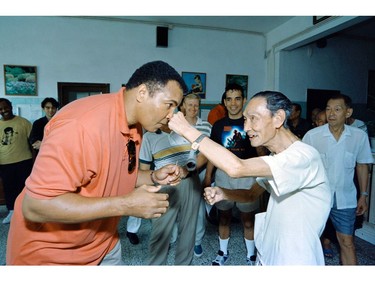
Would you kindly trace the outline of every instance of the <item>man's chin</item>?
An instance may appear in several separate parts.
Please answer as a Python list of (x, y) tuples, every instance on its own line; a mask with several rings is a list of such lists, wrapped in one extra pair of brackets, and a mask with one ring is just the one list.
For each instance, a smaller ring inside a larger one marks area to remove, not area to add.
[(154, 133), (160, 130), (163, 125), (164, 124), (156, 124), (156, 125), (150, 128), (146, 128), (148, 129), (144, 128), (149, 132), (153, 132)]

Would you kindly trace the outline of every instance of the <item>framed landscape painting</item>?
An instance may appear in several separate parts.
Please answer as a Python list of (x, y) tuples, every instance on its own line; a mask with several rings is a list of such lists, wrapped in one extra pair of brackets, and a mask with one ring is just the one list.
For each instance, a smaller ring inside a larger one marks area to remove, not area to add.
[(206, 73), (194, 72), (182, 72), (182, 77), (188, 88), (188, 94), (193, 93), (198, 94), (201, 99), (205, 99), (206, 97)]
[(28, 96), (37, 96), (37, 73), (36, 66), (31, 66), (9, 65), (4, 65), (4, 75), (5, 95), (10, 95), (15, 96), (19, 95)]
[(226, 86), (231, 83), (240, 84), (238, 85), (242, 86), (244, 94), (244, 97), (247, 98), (248, 84), (248, 77), (247, 75), (243, 75), (227, 74), (226, 77)]

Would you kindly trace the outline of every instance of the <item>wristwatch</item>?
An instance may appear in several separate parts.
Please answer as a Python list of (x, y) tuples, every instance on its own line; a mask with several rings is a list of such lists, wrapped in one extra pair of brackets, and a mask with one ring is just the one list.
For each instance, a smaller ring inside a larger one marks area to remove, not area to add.
[(191, 148), (195, 151), (197, 151), (199, 148), (200, 142), (206, 137), (207, 137), (206, 135), (202, 134), (192, 143), (192, 144)]

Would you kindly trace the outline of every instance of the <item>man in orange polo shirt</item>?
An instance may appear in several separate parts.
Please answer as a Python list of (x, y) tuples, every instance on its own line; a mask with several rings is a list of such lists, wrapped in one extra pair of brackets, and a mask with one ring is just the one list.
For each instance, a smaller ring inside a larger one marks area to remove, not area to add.
[(116, 93), (92, 96), (75, 101), (62, 108), (46, 126), (44, 138), (32, 172), (26, 182), (25, 188), (17, 199), (8, 237), (7, 248), (7, 265), (122, 265), (121, 248), (117, 229), (121, 216), (133, 216), (145, 218), (157, 218), (168, 210), (168, 195), (156, 192), (161, 188), (151, 185), (177, 185), (180, 181), (180, 168), (175, 165), (169, 165), (153, 172), (138, 170), (138, 159), (141, 140), (142, 127), (148, 131), (154, 132), (169, 121), (187, 89), (185, 83), (173, 67), (162, 61), (156, 61), (145, 64), (136, 70), (125, 86)]

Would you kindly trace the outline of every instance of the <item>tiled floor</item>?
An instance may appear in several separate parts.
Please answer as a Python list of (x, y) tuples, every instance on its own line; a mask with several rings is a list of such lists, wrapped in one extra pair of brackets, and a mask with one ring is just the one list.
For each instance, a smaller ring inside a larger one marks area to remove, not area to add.
[[(127, 265), (145, 265), (145, 261), (148, 253), (148, 242), (151, 223), (149, 220), (143, 220), (139, 233), (140, 244), (132, 246), (126, 237), (126, 217), (124, 217), (119, 226), (119, 230), (122, 246), (124, 261)], [(238, 221), (232, 224), (232, 233), (228, 248), (230, 253), (230, 257), (227, 263), (229, 265), (245, 265), (246, 254), (241, 225)], [(202, 244), (204, 253), (200, 258), (194, 257), (193, 261), (193, 265), (211, 265), (211, 261), (215, 258), (218, 250), (218, 241), (217, 226), (207, 222), (206, 234)], [(355, 238), (356, 244), (358, 261), (359, 265), (375, 265), (375, 246), (357, 237)], [(6, 240), (9, 228), (9, 225), (5, 225), (1, 224), (2, 219), (8, 214), (4, 205), (0, 207), (0, 264), (5, 265)], [(330, 259), (326, 259), (326, 265), (339, 265), (338, 253), (336, 247), (334, 247), (335, 257)], [(172, 244), (168, 260), (168, 265), (173, 265), (174, 261), (174, 247)]]

